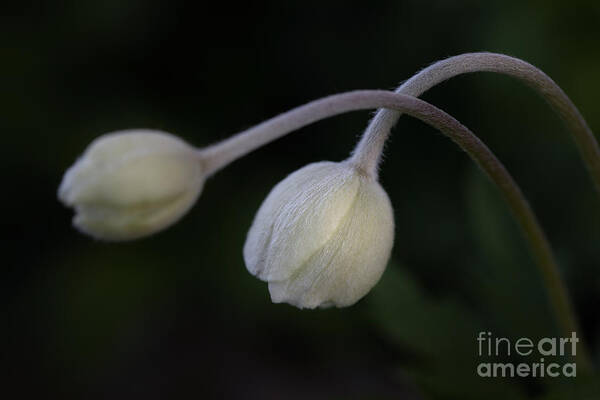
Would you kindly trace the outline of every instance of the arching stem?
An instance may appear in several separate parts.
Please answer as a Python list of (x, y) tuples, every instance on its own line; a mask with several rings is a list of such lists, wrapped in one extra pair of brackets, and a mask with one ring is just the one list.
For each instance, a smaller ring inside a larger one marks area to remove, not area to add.
[[(552, 308), (561, 331), (566, 336), (578, 331), (576, 318), (564, 284), (561, 278), (556, 261), (547, 239), (525, 197), (506, 169), (482, 141), (451, 116), (430, 104), (411, 96), (376, 90), (374, 91), (356, 91), (326, 97), (309, 103), (275, 117), (219, 143), (198, 151), (199, 156), (205, 167), (208, 174), (212, 174), (238, 158), (290, 132), (322, 119), (347, 112), (365, 109), (382, 108), (393, 110), (398, 115), (405, 113), (417, 118), (439, 130), (461, 147), (485, 172), (498, 187), (523, 231), (546, 288)], [(591, 364), (584, 348), (580, 345), (580, 350), (576, 356), (581, 370), (591, 370)], [(365, 169), (361, 161), (370, 161), (356, 155), (348, 160), (364, 173), (369, 174), (375, 179), (374, 169)]]
[[(402, 84), (395, 92), (418, 97), (431, 88), (444, 81), (461, 74), (486, 71), (505, 74), (521, 80), (534, 89), (545, 99), (562, 118), (567, 128), (571, 132), (598, 192), (600, 195), (600, 148), (594, 135), (579, 111), (558, 85), (542, 71), (527, 62), (506, 55), (491, 53), (467, 53), (439, 61), (424, 69)], [(354, 157), (357, 162), (376, 172), (383, 147), (385, 142), (401, 113), (395, 110), (384, 109), (379, 110), (368, 126), (354, 152)]]

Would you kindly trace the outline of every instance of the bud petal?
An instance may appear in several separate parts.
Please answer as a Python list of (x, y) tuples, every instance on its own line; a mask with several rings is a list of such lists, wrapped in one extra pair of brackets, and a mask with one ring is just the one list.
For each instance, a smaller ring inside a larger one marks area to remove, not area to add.
[(78, 229), (99, 239), (114, 240), (127, 240), (146, 236), (161, 230), (172, 224), (188, 211), (195, 202), (202, 188), (205, 178), (200, 161), (193, 147), (177, 137), (163, 132), (147, 130), (126, 130), (103, 135), (92, 142), (83, 154), (65, 174), (58, 192), (58, 197), (65, 205), (75, 208), (76, 214), (72, 222)]
[(291, 174), (273, 189), (259, 210), (250, 229), (244, 248), (244, 257), (247, 268), (252, 274), (269, 283), (269, 289), (273, 303), (286, 302), (301, 308), (311, 308), (334, 305), (340, 307), (352, 305), (365, 295), (380, 279), (389, 258), (393, 242), (394, 230), (393, 211), (388, 197), (377, 181), (360, 173), (349, 163), (321, 162), (309, 165)]

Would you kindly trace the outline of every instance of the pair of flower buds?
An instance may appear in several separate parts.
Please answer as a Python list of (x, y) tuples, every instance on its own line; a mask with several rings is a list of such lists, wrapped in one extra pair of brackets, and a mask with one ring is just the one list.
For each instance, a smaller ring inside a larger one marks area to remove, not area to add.
[[(381, 277), (389, 259), (394, 239), (394, 218), (390, 199), (377, 181), (377, 169), (384, 143), (402, 111), (422, 119), (446, 133), (480, 165), (505, 193), (508, 202), (513, 205), (516, 217), (523, 219), (522, 226), (541, 262), (551, 262), (552, 256), (535, 218), (512, 179), (485, 145), (454, 119), (436, 108), (415, 98), (433, 86), (449, 78), (466, 72), (489, 71), (504, 73), (525, 81), (544, 96), (573, 128), (573, 134), (600, 189), (600, 151), (593, 135), (576, 109), (556, 84), (542, 72), (521, 60), (492, 53), (473, 53), (452, 57), (432, 65), (405, 82), (396, 92), (360, 91), (320, 99), (283, 114), (215, 145), (199, 150), (169, 133), (147, 130), (131, 130), (106, 134), (93, 141), (84, 153), (65, 174), (58, 192), (59, 200), (75, 209), (74, 226), (97, 239), (118, 241), (140, 238), (162, 230), (179, 220), (196, 202), (208, 177), (234, 160), (265, 144), (294, 130), (323, 118), (353, 110), (386, 107), (378, 112), (349, 159), (341, 162), (322, 162), (311, 164), (293, 173), (274, 187), (260, 208), (249, 231), (243, 251), (244, 261), (249, 272), (267, 282), (273, 302), (285, 302), (301, 308), (352, 305), (368, 293)], [(556, 270), (554, 264), (544, 272)]]
[[(243, 252), (245, 263), (251, 273), (268, 282), (272, 300), (276, 302), (287, 302), (301, 308), (312, 308), (329, 305), (348, 306), (359, 300), (376, 284), (383, 272), (389, 258), (394, 236), (394, 224), (392, 208), (388, 197), (377, 181), (363, 174), (348, 161), (338, 163), (322, 162), (311, 164), (291, 174), (273, 189), (258, 211), (247, 237)], [(207, 176), (202, 153), (180, 139), (168, 133), (146, 130), (132, 130), (107, 134), (96, 139), (64, 176), (58, 194), (62, 202), (75, 208), (74, 226), (95, 238), (109, 240), (130, 240), (153, 234), (175, 223), (195, 204)]]

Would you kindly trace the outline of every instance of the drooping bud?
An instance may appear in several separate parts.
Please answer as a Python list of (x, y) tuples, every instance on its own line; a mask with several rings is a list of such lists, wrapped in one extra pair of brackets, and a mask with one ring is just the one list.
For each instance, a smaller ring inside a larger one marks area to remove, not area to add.
[(73, 224), (82, 231), (96, 238), (108, 240), (128, 240), (150, 235), (167, 227), (175, 222), (192, 207), (201, 191), (205, 178), (200, 161), (193, 147), (182, 140), (165, 132), (146, 130), (126, 130), (103, 135), (92, 142), (75, 164), (67, 170), (58, 191), (58, 197), (66, 205), (76, 209)]
[(260, 208), (249, 231), (244, 248), (244, 259), (249, 272), (268, 283), (272, 301), (276, 303), (285, 302), (300, 308), (309, 308), (333, 306), (342, 307), (352, 305), (368, 293), (380, 278), (390, 257), (394, 234), (393, 211), (388, 196), (376, 180), (361, 173), (350, 163), (319, 162), (309, 165), (289, 175), (272, 190)]

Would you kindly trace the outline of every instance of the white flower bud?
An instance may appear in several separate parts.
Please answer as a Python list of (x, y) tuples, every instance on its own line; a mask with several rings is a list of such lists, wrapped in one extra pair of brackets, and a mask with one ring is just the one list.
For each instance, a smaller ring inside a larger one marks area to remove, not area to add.
[(360, 173), (349, 163), (320, 162), (309, 165), (293, 173), (274, 187), (260, 208), (249, 231), (244, 248), (244, 259), (249, 272), (268, 283), (272, 301), (276, 303), (285, 302), (301, 308), (309, 308), (333, 306), (342, 307), (352, 305), (368, 293), (381, 277), (390, 256), (394, 234), (393, 211), (388, 196), (376, 180)]
[(74, 224), (78, 229), (99, 239), (114, 240), (127, 240), (146, 236), (161, 230), (175, 222), (191, 208), (201, 191), (205, 178), (200, 161), (194, 148), (175, 136), (163, 132), (146, 130), (126, 130), (103, 135), (92, 142), (83, 154), (65, 174), (59, 188), (58, 197), (64, 204), (75, 208)]

